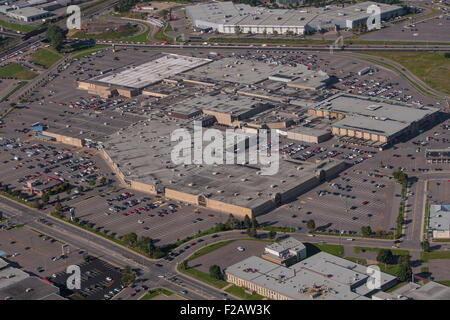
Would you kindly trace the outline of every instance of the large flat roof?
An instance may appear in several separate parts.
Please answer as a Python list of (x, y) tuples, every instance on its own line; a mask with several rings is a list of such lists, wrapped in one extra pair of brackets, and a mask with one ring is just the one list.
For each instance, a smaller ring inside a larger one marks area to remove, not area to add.
[[(302, 261), (288, 267), (281, 266), (258, 257), (252, 256), (238, 263), (226, 268), (226, 272), (242, 279), (253, 282), (255, 284), (274, 291), (296, 300), (300, 300), (311, 299), (311, 294), (318, 293), (318, 296), (314, 299), (327, 300), (344, 300), (365, 299), (363, 295), (371, 291), (364, 289), (358, 290), (365, 285), (369, 276), (366, 272), (366, 267), (324, 252), (320, 252)], [(381, 273), (381, 286), (396, 279), (395, 277), (385, 273)], [(351, 291), (356, 288), (359, 293)]]
[[(191, 132), (193, 128), (193, 121), (172, 118), (165, 116), (152, 116), (152, 118), (129, 127), (109, 136), (104, 145), (105, 150), (115, 163), (117, 163), (127, 179), (133, 180), (151, 185), (156, 185), (195, 195), (206, 194), (212, 199), (250, 208), (255, 207), (269, 200), (273, 199), (276, 193), (282, 193), (304, 182), (314, 178), (316, 170), (320, 164), (297, 161), (287, 161), (280, 159), (279, 174), (271, 176), (258, 174), (261, 168), (257, 165), (226, 164), (218, 165), (174, 164), (171, 159), (171, 150), (177, 143), (170, 141), (171, 133), (178, 128), (184, 128)], [(324, 169), (338, 164), (342, 161), (335, 161), (322, 163)], [(205, 142), (203, 146), (209, 144)]]
[(244, 27), (244, 26), (291, 27), (303, 27), (310, 23), (318, 23), (323, 24), (323, 22), (349, 20), (353, 21), (365, 19), (371, 15), (367, 11), (368, 6), (376, 4), (381, 8), (381, 14), (402, 8), (398, 6), (368, 1), (344, 7), (332, 6), (321, 7), (319, 8), (311, 7), (296, 9), (272, 9), (260, 7), (255, 7), (245, 4), (234, 4), (228, 1), (225, 2), (215, 2), (203, 4), (199, 4), (186, 7), (187, 14), (193, 21), (194, 25), (201, 27), (207, 27), (213, 24), (230, 26), (234, 25)]
[(166, 54), (161, 57), (137, 66), (131, 65), (124, 68), (116, 72), (103, 76), (96, 77), (90, 80), (93, 80), (103, 83), (131, 88), (139, 89), (148, 86), (161, 80), (210, 62), (212, 60), (174, 54)]
[(298, 81), (308, 83), (314, 86), (328, 76), (322, 71), (318, 71), (308, 70), (307, 66), (299, 64), (295, 66), (285, 65), (278, 65), (257, 61), (246, 60), (230, 57), (215, 61), (207, 65), (195, 69), (185, 73), (186, 76), (200, 80), (218, 82), (230, 82), (245, 85), (254, 84), (267, 79), (272, 76), (281, 75), (286, 77), (298, 79)]

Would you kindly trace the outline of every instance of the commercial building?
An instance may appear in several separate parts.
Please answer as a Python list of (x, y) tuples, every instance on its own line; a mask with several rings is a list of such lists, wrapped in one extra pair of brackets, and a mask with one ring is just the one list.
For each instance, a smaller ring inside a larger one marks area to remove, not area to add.
[(7, 12), (6, 15), (14, 19), (26, 22), (30, 22), (50, 16), (51, 14), (50, 12), (40, 9), (32, 7), (25, 7), (23, 8), (10, 11)]
[[(193, 164), (175, 164), (172, 160), (172, 149), (176, 146), (176, 142), (171, 141), (171, 134), (176, 129), (185, 129), (192, 133), (193, 122), (188, 119), (175, 118), (155, 114), (148, 120), (129, 127), (109, 136), (101, 153), (105, 159), (125, 186), (143, 192), (163, 194), (168, 198), (243, 217), (246, 215), (255, 216), (273, 209), (278, 205), (307, 191), (321, 183), (325, 179), (331, 177), (345, 169), (345, 162), (337, 160), (325, 161), (316, 164), (292, 160), (288, 161), (280, 160), (278, 173), (273, 176), (260, 174), (261, 165), (248, 164), (248, 155), (245, 163), (226, 164), (222, 165)], [(193, 134), (194, 138), (194, 145), (199, 144), (206, 148), (207, 144), (197, 140)]]
[(127, 97), (135, 96), (141, 93), (144, 88), (160, 81), (164, 79), (210, 62), (212, 60), (172, 54), (165, 54), (144, 64), (136, 65), (131, 64), (118, 70), (112, 70), (105, 75), (100, 75), (87, 80), (78, 82), (78, 88), (103, 97), (109, 97), (115, 94), (121, 95)]
[(339, 120), (332, 124), (332, 134), (341, 137), (348, 137), (356, 140), (369, 142), (372, 146), (382, 147), (395, 142), (403, 137), (407, 137), (417, 132), (423, 127), (435, 122), (438, 116), (439, 109), (435, 108), (427, 107), (416, 108), (403, 106), (381, 101), (366, 97), (347, 94), (337, 94), (316, 104), (316, 105), (309, 107), (308, 113), (318, 116)]
[(346, 7), (328, 6), (321, 8), (310, 7), (296, 10), (292, 9), (271, 9), (260, 7), (254, 7), (244, 4), (234, 4), (231, 2), (213, 2), (211, 3), (194, 5), (186, 7), (186, 14), (196, 29), (203, 30), (213, 30), (220, 33), (231, 34), (247, 33), (260, 34), (302, 34), (312, 31), (317, 31), (323, 29), (352, 29), (362, 24), (365, 24), (370, 15), (366, 9), (371, 5), (378, 5), (381, 13), (381, 19), (388, 19), (405, 13), (403, 7), (371, 2), (364, 2)]
[(38, 177), (38, 178), (26, 181), (23, 186), (22, 189), (27, 192), (41, 196), (56, 186), (60, 185), (63, 181), (46, 176), (42, 175)]
[[(370, 276), (366, 267), (324, 252), (320, 252), (314, 255), (288, 267), (254, 256), (248, 258), (225, 269), (227, 281), (268, 298), (278, 300), (368, 300), (370, 296), (378, 291), (378, 289), (370, 289), (366, 284)], [(385, 290), (395, 285), (397, 281), (394, 276), (381, 272), (381, 290)]]
[(450, 238), (450, 204), (443, 204), (441, 205), (430, 205), (429, 207), (428, 228), (428, 232), (432, 234), (433, 238), (438, 239), (446, 239)]
[(262, 256), (262, 258), (280, 265), (289, 266), (298, 262), (306, 258), (307, 253), (306, 248), (303, 243), (291, 237), (290, 237), (277, 243), (273, 243), (265, 247), (264, 253)]

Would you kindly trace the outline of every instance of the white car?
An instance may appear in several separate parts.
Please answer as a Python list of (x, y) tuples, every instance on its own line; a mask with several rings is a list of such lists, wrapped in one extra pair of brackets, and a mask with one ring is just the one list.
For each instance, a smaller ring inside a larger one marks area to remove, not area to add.
[(245, 249), (242, 247), (237, 247), (237, 250), (241, 252), (243, 252)]

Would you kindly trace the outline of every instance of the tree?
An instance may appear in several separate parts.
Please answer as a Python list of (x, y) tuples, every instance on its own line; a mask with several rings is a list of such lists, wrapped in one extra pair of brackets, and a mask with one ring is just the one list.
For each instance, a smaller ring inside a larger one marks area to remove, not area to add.
[(83, 186), (78, 186), (77, 189), (78, 192), (83, 192), (84, 188)]
[(430, 250), (430, 244), (428, 240), (424, 240), (426, 241), (421, 242), (421, 245), (424, 252), (429, 252)]
[(223, 275), (221, 270), (219, 266), (217, 265), (211, 265), (209, 269), (210, 276), (213, 278), (218, 280), (222, 280), (223, 279)]
[(59, 199), (55, 204), (55, 211), (60, 211), (62, 210), (62, 206), (60, 202), (59, 203)]
[(256, 228), (252, 227), (251, 228), (247, 228), (247, 234), (249, 237), (253, 237), (256, 238), (257, 234)]
[(250, 228), (251, 226), (251, 221), (249, 217), (247, 216), (249, 215), (245, 215), (244, 220), (244, 225), (246, 228)]
[(124, 285), (127, 285), (131, 283), (135, 280), (135, 275), (130, 266), (126, 265), (122, 271), (122, 276), (121, 280)]
[(316, 229), (315, 222), (313, 219), (309, 219), (311, 220), (308, 220), (306, 226), (307, 224), (307, 228), (311, 231), (314, 231), (315, 227)]
[(402, 263), (399, 268), (396, 274), (397, 278), (401, 281), (406, 281), (411, 278), (412, 274), (412, 270), (408, 263)]
[(181, 263), (181, 267), (184, 271), (185, 270), (189, 268), (188, 262), (187, 260), (183, 260), (183, 262)]
[(257, 228), (259, 227), (259, 223), (257, 221), (255, 216), (253, 216), (251, 221), (251, 225), (253, 228)]
[(93, 178), (89, 180), (88, 184), (91, 186), (95, 186), (96, 184), (96, 180), (97, 179)]
[(269, 239), (274, 239), (276, 237), (277, 233), (276, 231), (272, 230), (270, 230), (268, 235)]
[(35, 208), (40, 208), (41, 205), (38, 199), (35, 199), (32, 203), (32, 207)]
[(107, 181), (105, 177), (103, 175), (100, 180), (101, 185), (105, 185)]
[(132, 233), (126, 234), (122, 237), (122, 240), (127, 244), (131, 246), (132, 246), (136, 245), (137, 241), (137, 237), (136, 233)]
[(381, 249), (378, 254), (376, 260), (379, 262), (386, 264), (390, 264), (392, 263), (394, 258), (391, 250), (389, 249)]
[(361, 234), (366, 237), (369, 237), (372, 233), (371, 227), (369, 226), (362, 226), (361, 229)]
[(42, 202), (45, 204), (47, 204), (49, 200), (49, 194), (47, 193), (43, 193), (41, 197)]
[(54, 49), (58, 51), (61, 51), (66, 35), (65, 31), (58, 26), (56, 25), (50, 25), (47, 29), (46, 33), (46, 37), (47, 39), (51, 44)]

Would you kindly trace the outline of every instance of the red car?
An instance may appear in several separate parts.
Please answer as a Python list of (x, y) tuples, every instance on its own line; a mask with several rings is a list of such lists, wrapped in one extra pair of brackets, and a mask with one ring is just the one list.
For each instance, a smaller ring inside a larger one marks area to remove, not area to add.
[(153, 217), (155, 215), (151, 214), (148, 214), (149, 217)]
[(212, 214), (208, 214), (208, 217), (214, 217), (214, 215)]
[(191, 247), (195, 245), (195, 242), (194, 242), (190, 244)]
[(365, 205), (369, 203), (368, 201), (363, 201), (362, 204)]

